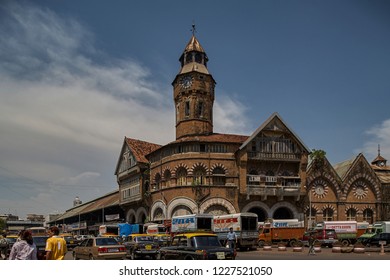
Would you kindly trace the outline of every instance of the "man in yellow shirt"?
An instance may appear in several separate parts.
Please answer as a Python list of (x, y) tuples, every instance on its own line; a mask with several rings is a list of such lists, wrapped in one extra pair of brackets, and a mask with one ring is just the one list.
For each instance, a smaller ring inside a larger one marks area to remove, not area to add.
[(46, 251), (46, 260), (63, 260), (67, 251), (66, 240), (61, 237), (59, 237), (59, 231), (58, 227), (54, 226), (53, 226), (49, 228), (48, 232), (49, 238), (47, 239), (45, 251)]

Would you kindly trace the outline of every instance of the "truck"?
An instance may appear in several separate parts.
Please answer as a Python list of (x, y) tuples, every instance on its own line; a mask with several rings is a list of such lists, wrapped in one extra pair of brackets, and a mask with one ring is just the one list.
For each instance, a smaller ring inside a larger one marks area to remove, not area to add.
[(379, 222), (375, 222), (372, 226), (369, 226), (363, 234), (359, 236), (358, 241), (365, 245), (367, 244), (369, 239), (370, 239), (374, 236), (380, 233), (390, 233), (390, 221), (377, 221)]
[(174, 235), (178, 233), (188, 232), (203, 231), (207, 231), (211, 232), (212, 230), (212, 225), (213, 215), (209, 214), (191, 214), (187, 215), (175, 216), (171, 218), (171, 234)]
[[(338, 241), (342, 243), (343, 246), (348, 246), (349, 244), (353, 244), (357, 241), (359, 236), (363, 233), (363, 229), (358, 229), (358, 222), (356, 221), (324, 221), (316, 224), (315, 230), (316, 229), (334, 229), (337, 235), (337, 237)], [(362, 227), (360, 223), (359, 222), (359, 227)]]
[(258, 230), (258, 218), (257, 214), (253, 213), (237, 213), (233, 214), (217, 215), (213, 218), (212, 230), (218, 237), (221, 243), (224, 244), (227, 238), (228, 231), (231, 227), (235, 233), (237, 237), (238, 244), (235, 245), (241, 249), (255, 249), (257, 244)]
[(292, 247), (298, 243), (302, 238), (305, 232), (304, 222), (297, 219), (282, 219), (284, 220), (276, 219), (267, 219), (264, 223), (263, 228), (259, 231), (258, 240), (258, 246), (261, 247), (268, 243), (270, 244), (274, 244), (282, 242)]
[(112, 224), (100, 225), (99, 228), (99, 235), (102, 236), (117, 236), (121, 237), (136, 233), (144, 233), (142, 224), (138, 224), (120, 223), (115, 223), (117, 224)]

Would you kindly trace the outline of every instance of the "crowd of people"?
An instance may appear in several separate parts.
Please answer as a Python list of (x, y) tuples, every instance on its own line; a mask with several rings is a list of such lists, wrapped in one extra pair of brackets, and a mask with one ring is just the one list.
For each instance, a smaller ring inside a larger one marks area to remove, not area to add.
[[(33, 241), (33, 237), (31, 231), (27, 230), (23, 230), (19, 232), (18, 237), (16, 241), (11, 248), (9, 244), (6, 243), (6, 235), (3, 235), (0, 254), (2, 259), (17, 260), (37, 260), (37, 248)], [(47, 233), (49, 237), (46, 242), (45, 251), (45, 260), (63, 260), (67, 252), (67, 248), (66, 241), (59, 236), (59, 230), (57, 226), (53, 226), (49, 228)]]

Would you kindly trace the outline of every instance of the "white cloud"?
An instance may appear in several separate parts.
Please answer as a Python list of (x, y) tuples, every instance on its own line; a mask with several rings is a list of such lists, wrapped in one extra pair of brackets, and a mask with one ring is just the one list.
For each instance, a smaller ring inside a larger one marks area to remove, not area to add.
[[(168, 143), (174, 139), (174, 110), (171, 90), (168, 85), (162, 90), (154, 80), (149, 70), (129, 59), (120, 61), (94, 49), (93, 35), (75, 20), (62, 17), (49, 10), (29, 5), (20, 6), (14, 3), (8, 2), (3, 7), (7, 14), (0, 19), (0, 111), (0, 167), (7, 168), (2, 171), (3, 179), (0, 184), (16, 184), (20, 190), (0, 189), (3, 199), (6, 194), (12, 196), (12, 200), (2, 200), (0, 211), (15, 210), (20, 213), (47, 213), (47, 211), (62, 211), (71, 207), (71, 202), (77, 194), (82, 200), (91, 199), (110, 191), (115, 187), (114, 169), (123, 140), (126, 136), (160, 144)], [(221, 132), (231, 132), (240, 133), (245, 128), (244, 106), (228, 97), (218, 97), (215, 107), (215, 127)], [(27, 187), (29, 194), (22, 194)]]
[(390, 147), (389, 143), (390, 135), (390, 119), (385, 120), (380, 124), (375, 126), (366, 131), (366, 133), (371, 138), (363, 146), (362, 150), (364, 151), (365, 155), (369, 161), (373, 159), (378, 155), (378, 150), (377, 148), (380, 144), (380, 152), (382, 156), (389, 160), (390, 160)]

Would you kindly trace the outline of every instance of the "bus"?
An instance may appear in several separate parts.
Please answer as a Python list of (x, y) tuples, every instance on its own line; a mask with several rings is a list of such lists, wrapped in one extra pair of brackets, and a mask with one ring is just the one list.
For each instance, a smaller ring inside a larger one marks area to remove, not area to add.
[(28, 227), (30, 228), (26, 228), (26, 230), (31, 231), (32, 235), (35, 236), (46, 236), (47, 234), (47, 229), (44, 227)]

